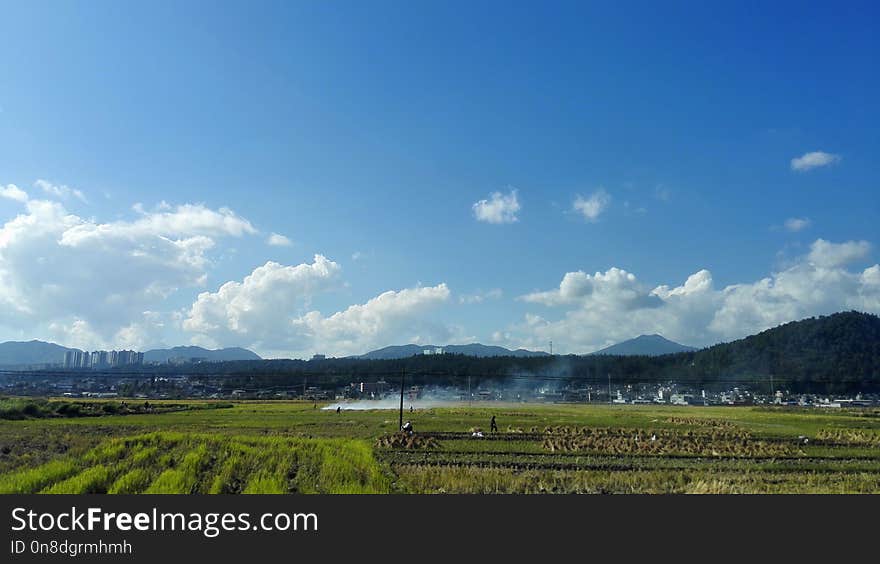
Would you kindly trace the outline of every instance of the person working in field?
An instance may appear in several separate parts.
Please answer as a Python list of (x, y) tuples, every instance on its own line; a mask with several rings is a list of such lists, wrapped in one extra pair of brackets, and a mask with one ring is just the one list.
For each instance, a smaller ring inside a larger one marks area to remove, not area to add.
[(493, 415), (490, 422), (490, 431), (492, 432), (496, 432), (499, 430), (498, 429), (496, 421), (496, 417)]

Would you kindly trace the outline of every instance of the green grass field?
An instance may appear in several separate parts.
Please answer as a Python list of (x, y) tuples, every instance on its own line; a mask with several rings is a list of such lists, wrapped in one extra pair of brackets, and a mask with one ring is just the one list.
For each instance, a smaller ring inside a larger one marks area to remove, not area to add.
[[(880, 493), (880, 410), (832, 410), (746, 407), (698, 408), (651, 406), (480, 404), (406, 412), (416, 431), (413, 438), (396, 435), (396, 411), (324, 411), (302, 402), (246, 402), (215, 404), (187, 400), (178, 408), (148, 413), (125, 408), (102, 416), (62, 417), (44, 403), (40, 409), (53, 416), (0, 421), (0, 493), (629, 493)], [(499, 433), (487, 433), (491, 415), (498, 417)], [(470, 436), (476, 428), (485, 432), (483, 439)]]

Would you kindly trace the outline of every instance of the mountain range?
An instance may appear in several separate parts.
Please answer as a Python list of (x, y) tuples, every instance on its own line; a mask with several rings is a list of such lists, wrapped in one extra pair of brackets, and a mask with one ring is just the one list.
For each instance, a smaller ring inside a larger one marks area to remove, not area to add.
[[(439, 349), (448, 354), (459, 354), (476, 357), (531, 357), (550, 356), (547, 352), (522, 349), (512, 350), (504, 347), (471, 343), (472, 344), (443, 346), (410, 344), (389, 346), (351, 357), (366, 360), (382, 360), (406, 358)], [(21, 367), (62, 364), (65, 352), (73, 349), (53, 343), (34, 340), (26, 342), (0, 342), (0, 367)], [(260, 356), (245, 348), (235, 347), (212, 350), (196, 346), (177, 346), (171, 348), (147, 350), (144, 354), (144, 363), (165, 363), (172, 359), (202, 359), (212, 362), (252, 360), (261, 360)], [(606, 348), (591, 354), (622, 355), (646, 355), (651, 356), (697, 350), (674, 342), (657, 335), (644, 335)]]
[(231, 361), (242, 360), (261, 360), (261, 357), (252, 351), (239, 347), (234, 347), (211, 350), (196, 346), (178, 346), (168, 349), (155, 349), (149, 350), (144, 353), (144, 362), (156, 362), (163, 363), (175, 358), (181, 358), (186, 359), (195, 358), (204, 359), (211, 362)]
[[(460, 354), (477, 357), (499, 357), (503, 356), (518, 357), (531, 357), (550, 356), (547, 352), (522, 349), (511, 350), (500, 346), (491, 346), (478, 343), (473, 343), (465, 345), (449, 345), (445, 346), (409, 344), (384, 347), (352, 358), (371, 360), (381, 360), (407, 358), (439, 349), (448, 354)], [(698, 349), (680, 344), (667, 339), (657, 334), (653, 335), (643, 335), (602, 349), (590, 354), (601, 355), (633, 356), (637, 355), (656, 356), (681, 352), (690, 352)]]
[(524, 349), (511, 350), (503, 347), (485, 345), (477, 343), (463, 345), (449, 345), (440, 347), (435, 345), (423, 345), (411, 344), (390, 346), (368, 352), (353, 358), (372, 360), (380, 360), (406, 358), (417, 355), (423, 355), (426, 350), (433, 351), (441, 348), (445, 354), (460, 354), (477, 357), (491, 357), (506, 356), (521, 357), (550, 356), (544, 351), (531, 351)]
[[(35, 367), (45, 365), (59, 365), (63, 363), (65, 353), (73, 349), (56, 344), (37, 340), (23, 342), (12, 341), (0, 343), (0, 367)], [(166, 362), (173, 358), (198, 358), (213, 362), (240, 360), (261, 360), (260, 356), (250, 350), (237, 347), (212, 350), (194, 346), (179, 346), (167, 349), (153, 349), (144, 353), (144, 362)]]

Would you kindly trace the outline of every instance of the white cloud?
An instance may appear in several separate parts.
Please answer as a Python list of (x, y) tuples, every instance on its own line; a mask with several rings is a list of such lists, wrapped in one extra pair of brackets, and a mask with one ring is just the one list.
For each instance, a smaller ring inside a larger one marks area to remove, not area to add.
[(65, 200), (73, 196), (83, 202), (87, 201), (84, 193), (80, 190), (71, 188), (65, 185), (55, 185), (48, 181), (41, 179), (36, 180), (33, 186), (40, 189), (48, 195)]
[(306, 311), (313, 297), (336, 286), (340, 267), (334, 262), (317, 254), (313, 263), (288, 266), (270, 262), (256, 269), (241, 282), (227, 282), (216, 292), (201, 293), (183, 320), (183, 328), (194, 334), (193, 342), (208, 342), (221, 346), (236, 345), (249, 346), (269, 355), (307, 357), (316, 352), (338, 356), (357, 354), (394, 342), (444, 341), (452, 335), (450, 329), (440, 324), (429, 321), (423, 315), (435, 306), (449, 300), (450, 292), (445, 284), (429, 287), (418, 287), (382, 293), (363, 304), (357, 304), (327, 316), (317, 311)]
[(871, 245), (863, 241), (852, 241), (836, 244), (819, 239), (813, 243), (808, 254), (801, 257), (791, 266), (755, 282), (731, 285), (716, 290), (710, 271), (701, 270), (690, 276), (682, 285), (674, 287), (663, 285), (652, 288), (640, 282), (633, 274), (616, 268), (590, 275), (580, 271), (565, 274), (558, 288), (521, 296), (522, 301), (562, 309), (562, 316), (552, 320), (529, 312), (521, 323), (508, 328), (504, 334), (508, 346), (542, 347), (550, 339), (564, 344), (569, 351), (588, 352), (642, 334), (658, 333), (685, 344), (704, 345), (743, 337), (791, 320), (852, 309), (880, 313), (880, 264), (861, 270), (849, 270), (846, 266), (867, 257)]
[(518, 201), (517, 191), (514, 189), (505, 195), (500, 192), (494, 192), (490, 194), (489, 199), (484, 199), (474, 203), (472, 207), (474, 215), (477, 220), (493, 224), (499, 224), (512, 223), (518, 221), (517, 213), (520, 211), (521, 207)]
[(115, 348), (115, 345), (105, 346), (107, 342), (104, 338), (92, 329), (86, 320), (75, 318), (70, 323), (66, 323), (57, 321), (50, 322), (48, 329), (53, 341), (62, 343), (66, 346), (86, 350), (90, 350), (110, 348)]
[(841, 160), (840, 155), (819, 151), (815, 151), (806, 153), (802, 156), (791, 159), (791, 170), (804, 172), (818, 167), (829, 166), (838, 162)]
[(289, 334), (291, 317), (301, 311), (316, 294), (327, 290), (334, 286), (341, 268), (338, 264), (321, 255), (316, 255), (311, 265), (305, 263), (295, 266), (287, 266), (271, 261), (255, 269), (240, 282), (234, 281), (225, 282), (216, 292), (202, 292), (191, 307), (182, 324), (184, 330), (205, 335), (224, 345), (266, 343), (273, 345), (282, 345)]
[(540, 304), (551, 307), (578, 304), (602, 303), (613, 304), (615, 308), (631, 309), (656, 305), (657, 300), (649, 294), (648, 290), (636, 279), (635, 275), (619, 268), (613, 267), (604, 273), (598, 272), (592, 275), (580, 271), (565, 273), (558, 289), (548, 291), (531, 293), (521, 297), (523, 301)]
[(362, 304), (353, 305), (344, 310), (325, 317), (315, 310), (291, 322), (295, 332), (310, 337), (311, 348), (316, 351), (326, 351), (335, 356), (360, 354), (372, 349), (398, 342), (414, 343), (447, 342), (452, 338), (452, 331), (444, 325), (427, 320), (424, 316), (429, 310), (448, 301), (450, 292), (445, 283), (430, 287), (421, 287), (385, 292)]
[(0, 185), (0, 197), (23, 203), (27, 202), (29, 198), (26, 192), (22, 190), (14, 184), (9, 184), (5, 186)]
[(811, 246), (808, 258), (811, 263), (819, 267), (828, 268), (834, 268), (846, 265), (866, 257), (870, 251), (871, 245), (866, 241), (850, 241), (838, 244), (832, 243), (822, 239), (818, 239)]
[(785, 229), (791, 232), (798, 232), (803, 230), (807, 228), (811, 225), (811, 220), (808, 218), (788, 218), (784, 223)]
[(228, 208), (210, 209), (201, 204), (184, 204), (167, 211), (146, 213), (133, 222), (124, 221), (102, 224), (86, 221), (64, 231), (61, 240), (62, 245), (73, 247), (88, 245), (100, 245), (110, 241), (124, 240), (131, 241), (144, 237), (178, 238), (177, 242), (185, 241), (189, 238), (227, 236), (239, 237), (246, 234), (256, 234), (256, 229), (245, 219), (240, 217)]
[(30, 199), (25, 202), (25, 211), (0, 226), (0, 325), (28, 331), (44, 331), (83, 342), (90, 339), (97, 347), (112, 342), (123, 328), (130, 328), (127, 335), (134, 335), (138, 326), (141, 335), (149, 335), (150, 321), (144, 313), (159, 308), (167, 298), (182, 289), (204, 285), (211, 262), (209, 254), (219, 238), (255, 232), (249, 223), (229, 210), (212, 210), (200, 205), (184, 205), (167, 212), (142, 214), (137, 220), (102, 223), (70, 214), (60, 202)]
[(611, 197), (602, 187), (586, 198), (581, 195), (577, 195), (572, 205), (572, 209), (582, 215), (586, 220), (591, 222), (596, 221), (601, 214), (607, 209), (611, 201)]
[(292, 241), (287, 237), (283, 235), (274, 232), (269, 235), (266, 241), (268, 245), (273, 246), (280, 246), (284, 247), (292, 245)]
[(49, 322), (47, 330), (50, 340), (72, 347), (87, 350), (114, 349), (127, 349), (142, 350), (147, 346), (163, 347), (169, 326), (169, 322), (173, 321), (173, 314), (150, 311), (145, 311), (138, 319), (134, 319), (127, 325), (119, 327), (115, 332), (110, 333), (96, 329), (87, 320), (75, 317), (68, 320), (57, 320)]

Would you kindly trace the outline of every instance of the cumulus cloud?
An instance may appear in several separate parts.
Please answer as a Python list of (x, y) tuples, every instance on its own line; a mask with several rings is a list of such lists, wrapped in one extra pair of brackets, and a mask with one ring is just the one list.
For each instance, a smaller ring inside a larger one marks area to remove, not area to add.
[(47, 195), (62, 199), (68, 199), (73, 196), (83, 202), (87, 202), (85, 195), (81, 190), (71, 188), (65, 185), (56, 185), (48, 181), (41, 179), (34, 182), (34, 187), (35, 187), (43, 191)]
[(811, 220), (808, 218), (789, 218), (784, 222), (784, 226), (787, 231), (792, 232), (798, 232), (803, 230), (807, 228), (811, 225)]
[(829, 153), (821, 151), (807, 152), (802, 156), (791, 159), (790, 165), (792, 170), (802, 172), (808, 171), (816, 168), (833, 165), (841, 160), (841, 156), (836, 154)]
[(529, 312), (522, 322), (496, 334), (505, 338), (508, 345), (532, 347), (541, 346), (551, 339), (579, 352), (589, 352), (641, 334), (658, 333), (685, 344), (702, 345), (739, 338), (796, 319), (851, 309), (880, 313), (880, 264), (861, 270), (852, 270), (846, 267), (866, 258), (871, 246), (865, 241), (832, 243), (819, 239), (812, 244), (809, 252), (790, 266), (758, 281), (716, 288), (709, 270), (699, 270), (678, 286), (659, 285), (652, 288), (638, 280), (634, 274), (615, 268), (589, 275), (581, 271), (566, 273), (557, 288), (521, 296), (522, 301), (563, 310), (555, 319)]
[(274, 232), (269, 235), (266, 241), (268, 245), (273, 246), (279, 246), (284, 247), (292, 245), (292, 241), (287, 237), (283, 235)]
[(601, 214), (607, 209), (611, 201), (611, 197), (604, 189), (600, 188), (589, 196), (585, 197), (581, 195), (577, 195), (572, 205), (572, 209), (583, 216), (586, 220), (591, 222), (596, 221)]
[(432, 309), (449, 300), (450, 292), (445, 283), (436, 286), (411, 288), (395, 291), (387, 291), (362, 304), (353, 305), (344, 310), (326, 317), (315, 310), (291, 321), (295, 332), (309, 337), (312, 350), (326, 351), (335, 356), (358, 354), (395, 342), (419, 343), (434, 342), (448, 342), (452, 336), (452, 330), (442, 324), (428, 320), (424, 315)]
[(209, 254), (219, 238), (255, 232), (249, 222), (227, 209), (212, 210), (202, 205), (183, 205), (164, 212), (145, 213), (136, 220), (102, 223), (70, 213), (57, 201), (29, 199), (24, 201), (24, 211), (0, 227), (0, 325), (70, 337), (79, 344), (90, 341), (96, 346), (112, 343), (121, 329), (129, 327), (128, 335), (134, 335), (135, 324), (144, 336), (151, 321), (145, 313), (155, 309), (179, 289), (204, 285), (211, 262)]
[(864, 258), (867, 256), (871, 249), (871, 245), (866, 241), (848, 241), (843, 243), (837, 244), (822, 239), (818, 239), (811, 246), (808, 258), (811, 263), (819, 267), (826, 268), (833, 268), (843, 266)]
[(606, 303), (625, 310), (652, 305), (656, 300), (650, 296), (643, 285), (636, 279), (635, 275), (619, 268), (613, 267), (604, 273), (598, 272), (592, 275), (580, 271), (566, 273), (557, 289), (529, 294), (520, 297), (523, 301), (550, 306), (596, 303)]
[(488, 199), (484, 199), (474, 203), (472, 207), (474, 215), (477, 220), (493, 224), (499, 224), (512, 223), (518, 221), (517, 213), (520, 211), (521, 207), (518, 201), (517, 191), (514, 189), (507, 194), (496, 192), (491, 193)]
[(320, 255), (315, 255), (313, 263), (287, 266), (271, 262), (256, 269), (241, 282), (227, 282), (216, 292), (206, 292), (199, 295), (183, 322), (183, 329), (194, 334), (194, 341), (222, 346), (247, 345), (271, 355), (306, 357), (316, 352), (338, 356), (357, 354), (393, 342), (415, 342), (434, 339), (444, 340), (450, 336), (450, 329), (423, 318), (426, 311), (449, 300), (450, 292), (446, 284), (384, 292), (362, 304), (357, 304), (327, 316), (316, 310), (307, 310), (311, 300), (317, 293), (333, 289), (341, 270), (338, 264)]
[(255, 269), (240, 282), (234, 281), (225, 282), (216, 292), (201, 292), (183, 321), (183, 329), (206, 336), (223, 345), (263, 343), (281, 339), (277, 344), (282, 344), (289, 333), (291, 316), (302, 310), (316, 294), (328, 290), (334, 285), (341, 269), (338, 264), (321, 255), (315, 255), (313, 262), (288, 267), (271, 261)]
[(27, 202), (29, 198), (27, 193), (14, 184), (9, 184), (5, 186), (0, 185), (0, 197), (23, 203)]

